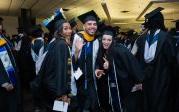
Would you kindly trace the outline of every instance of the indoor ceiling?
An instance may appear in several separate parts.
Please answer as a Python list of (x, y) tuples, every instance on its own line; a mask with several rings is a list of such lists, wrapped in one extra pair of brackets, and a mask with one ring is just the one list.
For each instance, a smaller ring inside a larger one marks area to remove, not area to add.
[(82, 14), (88, 11), (93, 10), (98, 14), (101, 19), (105, 21), (114, 25), (122, 26), (123, 27), (127, 27), (130, 25), (137, 26), (142, 23), (144, 22), (144, 15), (154, 9), (158, 7), (162, 7), (166, 9), (161, 12), (164, 14), (167, 24), (169, 25), (171, 24), (173, 20), (179, 19), (179, 0), (0, 0), (0, 15), (11, 16), (16, 16), (20, 15), (20, 9), (23, 8), (27, 9), (31, 9), (32, 16), (39, 18), (43, 18), (47, 17), (51, 15), (55, 9), (61, 7), (65, 9), (64, 14), (66, 15), (67, 19), (71, 19), (72, 18)]

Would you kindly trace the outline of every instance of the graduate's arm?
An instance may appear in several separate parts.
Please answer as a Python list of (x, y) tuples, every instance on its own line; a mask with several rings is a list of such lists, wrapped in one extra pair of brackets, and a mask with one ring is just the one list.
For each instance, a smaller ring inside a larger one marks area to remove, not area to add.
[(169, 35), (166, 36), (168, 36), (166, 41), (165, 42), (165, 46), (164, 53), (167, 59), (168, 63), (174, 65), (172, 64), (176, 63), (176, 58), (175, 57), (176, 55), (175, 46), (176, 48), (175, 43), (174, 45), (171, 38), (173, 38)]
[(76, 70), (77, 70), (77, 69), (79, 66), (79, 59), (81, 54), (81, 50), (77, 48), (77, 43), (78, 45), (79, 41), (82, 41), (81, 37), (78, 36), (80, 35), (75, 34), (72, 46), (72, 57), (73, 69)]
[(117, 53), (121, 56), (122, 59), (121, 59), (123, 62), (124, 66), (129, 74), (133, 79), (136, 83), (140, 83), (143, 82), (144, 76), (142, 73), (142, 70), (137, 60), (132, 54), (132, 53), (129, 52), (125, 47), (121, 46), (123, 48), (118, 50), (123, 52), (119, 53), (121, 52)]
[(97, 56), (95, 63), (95, 75), (97, 78), (97, 79), (101, 78), (101, 76), (105, 74), (104, 71), (105, 70), (100, 69), (100, 58), (102, 58), (104, 57), (100, 57), (99, 53), (98, 51)]
[(127, 67), (130, 74), (135, 80), (135, 81), (139, 83), (143, 82), (144, 76), (144, 75), (138, 61), (137, 60), (131, 53), (126, 50), (125, 54), (126, 56), (124, 57), (127, 57), (126, 64), (126, 69)]
[(178, 66), (179, 66), (179, 46), (177, 46), (177, 53), (176, 57)]
[[(170, 67), (171, 71), (176, 71), (177, 62), (176, 53), (175, 47), (176, 47), (174, 43), (172, 41), (172, 37), (169, 35), (167, 35), (167, 39), (164, 44), (164, 50), (163, 48), (164, 52), (164, 56), (167, 62), (169, 67)], [(174, 77), (178, 77), (178, 74), (176, 73), (171, 73), (171, 76)]]
[(72, 54), (75, 58), (75, 61), (77, 61), (79, 57), (80, 53), (80, 52), (82, 48), (80, 41), (83, 43), (82, 39), (78, 36), (80, 35), (75, 34), (72, 46)]
[(101, 57), (100, 56), (98, 51), (97, 56), (95, 63), (95, 70), (100, 68), (100, 58), (103, 58)]
[(0, 86), (3, 87), (3, 84), (8, 83), (8, 78), (5, 74), (7, 73), (2, 69), (4, 69), (3, 65), (0, 61)]
[(67, 77), (67, 60), (68, 56), (67, 58), (68, 47), (64, 44), (66, 43), (61, 43), (59, 44), (58, 42), (58, 45), (56, 49), (55, 58), (56, 63), (55, 64), (56, 67), (55, 72), (57, 76), (56, 82), (57, 84), (57, 98), (59, 98), (63, 96), (68, 94), (68, 88), (67, 84), (68, 86)]
[[(8, 77), (4, 75), (6, 74), (2, 72), (4, 72), (2, 69), (0, 72), (0, 86), (4, 88), (8, 91), (10, 91), (14, 89), (13, 85), (9, 83)], [(0, 66), (1, 66), (1, 65), (0, 64)]]
[(0, 76), (0, 86), (3, 87), (7, 86), (9, 83), (6, 79), (4, 75), (2, 73)]

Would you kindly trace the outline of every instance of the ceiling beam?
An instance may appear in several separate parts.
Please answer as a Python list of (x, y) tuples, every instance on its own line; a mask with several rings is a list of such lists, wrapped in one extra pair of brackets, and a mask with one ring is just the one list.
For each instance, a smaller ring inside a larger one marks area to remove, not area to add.
[(40, 0), (36, 0), (31, 6), (29, 9), (32, 9), (39, 1)]
[(111, 17), (106, 3), (105, 0), (102, 0), (101, 5), (108, 19), (109, 24), (111, 21)]
[(174, 2), (179, 2), (178, 0), (151, 0), (151, 2), (149, 2), (149, 3), (139, 15), (136, 19), (136, 21), (141, 21), (139, 19), (141, 18), (143, 14), (145, 14), (148, 9), (155, 3), (166, 3), (171, 2), (169, 3)]
[(9, 15), (10, 9), (12, 4), (12, 0), (11, 0), (8, 8), (7, 15)]
[(153, 2), (149, 2), (149, 3), (139, 15), (136, 19), (136, 21), (140, 21), (139, 20), (144, 13), (153, 5)]

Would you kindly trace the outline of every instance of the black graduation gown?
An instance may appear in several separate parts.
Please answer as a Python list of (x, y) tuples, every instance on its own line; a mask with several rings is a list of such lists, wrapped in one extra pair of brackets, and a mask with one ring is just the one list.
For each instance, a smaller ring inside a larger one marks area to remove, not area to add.
[(31, 41), (29, 37), (25, 36), (24, 36), (20, 39), (22, 40), (21, 44), (21, 48), (20, 49), (17, 53), (17, 58), (16, 56), (17, 61), (17, 65), (19, 69), (20, 78), (21, 84), (23, 89), (29, 89), (30, 86), (29, 85), (33, 78), (35, 78), (35, 66), (31, 54)]
[[(74, 55), (73, 58), (73, 64), (74, 70), (77, 70), (78, 66), (81, 69), (83, 74), (82, 75), (77, 81), (76, 79), (77, 89), (77, 96), (79, 108), (80, 111), (78, 112), (84, 112), (82, 111), (87, 110), (91, 112), (95, 111), (97, 112), (99, 111), (97, 93), (95, 87), (95, 83), (93, 75), (93, 52), (94, 54), (93, 48), (93, 44), (94, 44), (96, 40), (92, 40), (94, 41), (89, 42), (88, 43), (90, 44), (88, 50), (85, 50), (85, 47), (87, 47), (87, 44), (84, 45), (81, 51), (81, 54), (79, 59), (75, 62)], [(83, 41), (87, 42), (84, 38), (83, 38), (81, 34), (80, 36), (85, 40)], [(86, 86), (85, 88), (85, 84), (86, 82)]]
[(66, 44), (64, 39), (58, 38), (56, 40), (49, 44), (48, 52), (45, 57), (38, 75), (41, 76), (41, 87), (43, 95), (43, 99), (45, 99), (46, 105), (48, 108), (52, 109), (54, 101), (58, 96), (58, 98), (61, 97), (62, 95), (66, 95), (70, 92), (69, 90), (68, 83), (68, 79), (69, 77), (67, 75), (68, 59), (70, 56), (69, 50), (67, 44)]
[[(135, 84), (142, 83), (144, 77), (142, 73), (142, 71), (139, 65), (139, 64), (135, 58), (129, 51), (128, 49), (121, 44), (116, 44), (113, 48), (112, 56), (114, 60), (114, 63), (115, 67), (116, 71), (117, 79), (119, 90), (120, 97), (122, 105), (122, 109), (123, 108), (125, 112), (139, 112), (138, 108), (139, 104), (138, 100), (139, 100), (142, 98), (138, 99), (138, 92), (134, 92), (134, 93), (131, 92), (132, 88)], [(100, 101), (101, 102), (104, 107), (104, 105), (107, 106), (103, 103), (109, 102), (109, 97), (107, 93), (108, 93), (108, 87), (106, 87), (108, 82), (106, 82), (107, 80), (106, 75), (100, 79), (97, 80), (99, 84), (99, 82), (102, 83), (102, 84), (98, 85), (98, 93), (103, 93), (105, 94), (98, 94)], [(96, 68), (100, 67), (99, 64), (100, 60), (102, 60), (102, 58), (98, 57), (97, 59), (96, 66), (97, 66)], [(112, 74), (108, 74), (110, 70), (114, 70), (114, 69), (110, 69), (107, 71), (107, 75), (111, 75)], [(108, 99), (108, 101), (103, 101), (106, 99)], [(99, 96), (101, 95), (106, 95), (104, 96)], [(106, 92), (103, 91), (105, 90), (107, 90)], [(114, 68), (114, 67), (112, 64), (113, 68)], [(111, 55), (110, 53), (109, 55)], [(101, 89), (102, 91), (100, 91)], [(104, 81), (101, 81), (102, 80)]]
[[(176, 75), (177, 79), (175, 80), (177, 80), (176, 87), (177, 91), (176, 96), (176, 104), (174, 105), (175, 107), (175, 112), (178, 112), (179, 110), (179, 81), (178, 83), (179, 79), (179, 74), (178, 76), (179, 72), (179, 42), (177, 43), (176, 52), (176, 62), (177, 60), (176, 69)], [(174, 99), (174, 101), (175, 101), (175, 100)]]
[(136, 55), (144, 71), (145, 76), (144, 85), (144, 108), (145, 108), (144, 112), (168, 112), (169, 110), (169, 96), (170, 88), (172, 73), (174, 57), (174, 49), (172, 43), (171, 38), (166, 32), (160, 31), (158, 35), (158, 43), (154, 59), (150, 64), (146, 64), (144, 58), (144, 51), (147, 34), (148, 33), (143, 34), (137, 41), (138, 51)]
[(120, 88), (122, 92), (121, 95), (121, 96), (124, 100), (131, 92), (131, 90), (135, 83), (136, 84), (141, 83), (143, 81), (143, 77), (144, 77), (142, 73), (142, 71), (139, 64), (135, 58), (123, 45), (119, 44), (115, 46), (114, 51), (114, 61), (116, 68), (116, 72), (119, 78), (119, 80), (118, 78), (120, 84), (121, 88)]
[(18, 72), (17, 66), (16, 66), (14, 58), (12, 53), (11, 50), (7, 44), (5, 45), (4, 45), (7, 51), (12, 64), (15, 70), (16, 84), (14, 88), (15, 89), (9, 92), (6, 91), (5, 88), (1, 87), (2, 84), (6, 82), (10, 82), (9, 78), (8, 77), (2, 62), (1, 61), (0, 59), (0, 111), (3, 112), (18, 112), (20, 108), (17, 107), (20, 105), (20, 96), (19, 92), (20, 87), (19, 83)]

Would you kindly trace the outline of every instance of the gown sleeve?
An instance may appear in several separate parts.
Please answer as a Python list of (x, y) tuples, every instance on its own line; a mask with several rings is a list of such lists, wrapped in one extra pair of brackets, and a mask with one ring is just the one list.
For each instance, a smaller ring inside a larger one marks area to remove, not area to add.
[(56, 48), (56, 51), (55, 56), (56, 60), (55, 67), (56, 65), (55, 74), (57, 75), (56, 78), (57, 78), (56, 80), (57, 92), (57, 96), (61, 96), (67, 94), (68, 92), (67, 76), (67, 61), (68, 57), (67, 55), (68, 49), (67, 45), (64, 44), (66, 43), (61, 43), (63, 42), (59, 43), (58, 44)]
[(127, 49), (123, 46), (122, 45), (118, 45), (115, 50), (117, 56), (119, 56), (121, 61), (122, 61), (122, 63), (127, 72), (128, 72), (129, 76), (133, 78), (136, 83), (141, 82), (142, 82), (144, 78), (144, 74), (142, 74), (142, 70), (138, 62), (134, 56), (127, 50), (129, 49)]

